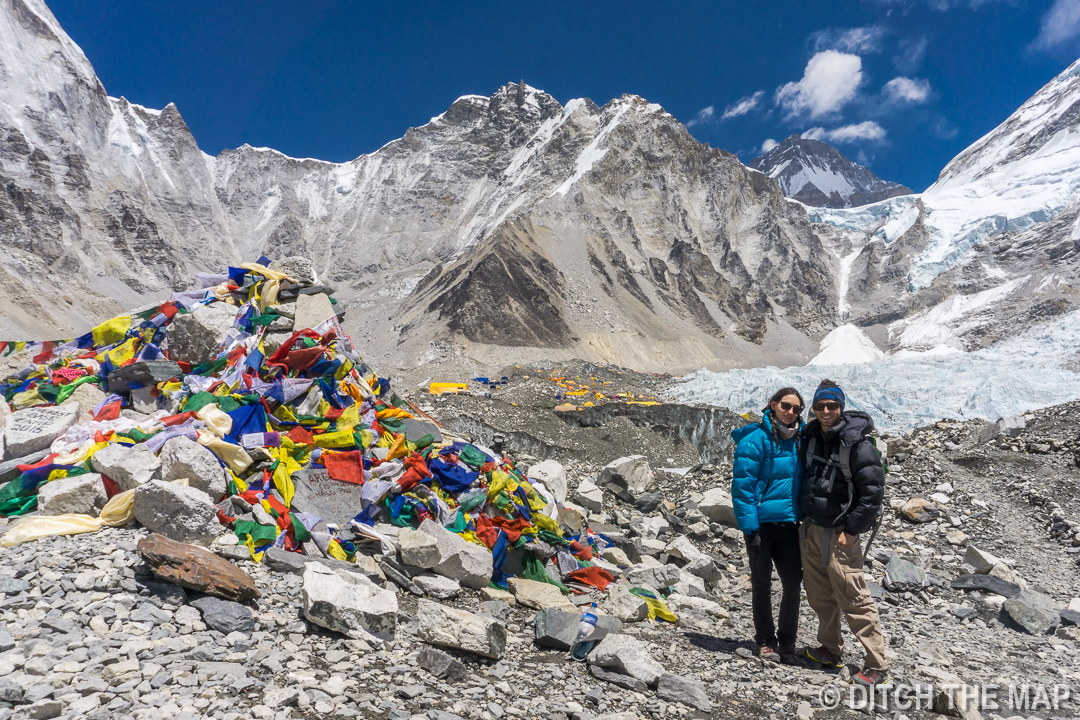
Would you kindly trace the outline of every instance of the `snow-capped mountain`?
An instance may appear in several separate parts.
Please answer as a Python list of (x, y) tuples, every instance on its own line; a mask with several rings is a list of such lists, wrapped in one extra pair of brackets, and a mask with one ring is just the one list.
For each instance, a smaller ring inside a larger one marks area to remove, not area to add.
[(663, 369), (806, 360), (815, 348), (806, 337), (831, 326), (832, 258), (821, 247), (802, 208), (787, 202), (776, 184), (744, 167), (733, 155), (699, 144), (661, 107), (629, 94), (600, 107), (585, 99), (562, 104), (525, 84), (506, 85), (493, 95), (460, 97), (446, 112), (373, 153), (342, 164), (290, 158), (272, 150), (246, 146), (211, 157), (201, 152), (174, 105), (157, 112), (108, 96), (89, 64), (41, 0), (12, 0), (0, 8), (0, 237), (0, 262), (5, 286), (0, 337), (71, 337), (103, 317), (184, 287), (190, 274), (262, 255), (306, 254), (338, 291), (348, 330), (363, 336), (362, 346), (415, 363), (461, 350), (496, 362), (535, 358), (537, 347), (553, 358), (575, 356)]
[(847, 289), (850, 319), (864, 328), (877, 328), (881, 345), (917, 350), (950, 348), (964, 350), (988, 346), (1041, 320), (1063, 314), (1080, 305), (1080, 125), (1080, 64), (1079, 60), (1047, 84), (1000, 125), (953, 159), (927, 191), (852, 210), (809, 209), (823, 237), (835, 239), (843, 257), (838, 285)]
[(443, 113), (375, 152), (342, 164), (291, 158), (270, 149), (245, 146), (211, 157), (200, 150), (175, 105), (154, 111), (107, 95), (90, 65), (41, 0), (7, 0), (0, 13), (0, 338), (72, 338), (102, 319), (184, 288), (192, 274), (250, 258), (298, 254), (313, 258), (321, 278), (335, 286), (347, 329), (372, 360), (412, 367), (446, 361), (492, 365), (577, 357), (657, 371), (801, 364), (818, 354), (818, 341), (844, 321), (859, 326), (880, 349), (986, 345), (1039, 317), (1057, 315), (1074, 305), (1077, 267), (1076, 130), (1071, 107), (1080, 82), (1072, 69), (1046, 87), (1005, 124), (951, 164), (931, 190), (852, 209), (816, 208), (788, 200), (777, 180), (741, 164), (734, 155), (700, 144), (664, 108), (628, 94), (601, 107), (586, 98), (562, 103), (523, 83), (460, 98)]
[(778, 181), (785, 195), (807, 205), (818, 207), (843, 208), (857, 207), (893, 197), (912, 194), (912, 190), (898, 183), (882, 180), (869, 169), (850, 160), (836, 148), (825, 142), (793, 134), (766, 153), (750, 162), (749, 166)]

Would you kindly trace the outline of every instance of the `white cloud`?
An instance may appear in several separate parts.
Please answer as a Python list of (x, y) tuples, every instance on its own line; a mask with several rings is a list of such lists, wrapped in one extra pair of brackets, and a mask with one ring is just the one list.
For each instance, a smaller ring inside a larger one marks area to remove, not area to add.
[(763, 90), (759, 90), (751, 95), (740, 99), (736, 102), (726, 108), (722, 115), (721, 119), (728, 119), (741, 116), (750, 112), (759, 106), (762, 99), (765, 94)]
[(1040, 32), (1031, 45), (1033, 49), (1047, 51), (1058, 49), (1072, 41), (1080, 35), (1080, 0), (1055, 0), (1053, 4), (1042, 18)]
[(835, 112), (854, 99), (863, 78), (861, 67), (862, 61), (858, 56), (833, 50), (827, 50), (815, 54), (807, 64), (803, 78), (798, 82), (789, 82), (776, 90), (776, 101), (785, 111), (788, 117), (804, 115), (815, 118)]
[(874, 121), (865, 121), (860, 123), (843, 126), (829, 130), (820, 127), (816, 127), (801, 133), (801, 137), (828, 142), (850, 143), (860, 141), (879, 142), (884, 140), (887, 135), (887, 131)]
[(891, 80), (883, 87), (883, 94), (889, 99), (896, 102), (917, 104), (925, 102), (929, 98), (931, 89), (929, 81), (925, 79), (914, 79), (900, 76)]
[(775, 139), (769, 138), (762, 143), (761, 150), (762, 154), (767, 153), (779, 145), (779, 144)]
[(904, 38), (898, 44), (898, 53), (893, 58), (893, 65), (902, 73), (912, 73), (919, 69), (926, 54), (929, 42), (926, 36), (915, 38)]
[(714, 115), (715, 111), (713, 106), (707, 106), (698, 112), (690, 121), (685, 124), (687, 128), (693, 127), (700, 124), (706, 124), (714, 121)]
[(858, 53), (879, 52), (884, 38), (887, 33), (886, 27), (878, 25), (840, 29), (831, 28), (814, 32), (809, 38), (815, 51), (833, 49), (851, 53)]

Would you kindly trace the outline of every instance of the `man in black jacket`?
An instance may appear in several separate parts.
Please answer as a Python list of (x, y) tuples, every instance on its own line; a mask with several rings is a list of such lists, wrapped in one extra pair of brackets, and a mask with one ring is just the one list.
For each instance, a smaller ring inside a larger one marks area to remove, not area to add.
[(849, 628), (866, 650), (863, 670), (851, 678), (856, 683), (871, 686), (888, 681), (884, 639), (877, 607), (870, 595), (864, 574), (864, 557), (859, 536), (871, 528), (881, 509), (884, 490), (884, 472), (880, 454), (868, 437), (874, 428), (871, 418), (863, 412), (844, 411), (845, 399), (843, 391), (831, 380), (824, 380), (816, 390), (812, 406), (817, 418), (804, 426), (799, 456), (806, 470), (800, 492), (800, 507), (805, 518), (801, 531), (801, 550), (807, 601), (819, 617), (818, 648), (803, 650), (806, 657), (821, 664), (842, 667), (843, 639), (841, 629), (841, 614), (845, 615)]

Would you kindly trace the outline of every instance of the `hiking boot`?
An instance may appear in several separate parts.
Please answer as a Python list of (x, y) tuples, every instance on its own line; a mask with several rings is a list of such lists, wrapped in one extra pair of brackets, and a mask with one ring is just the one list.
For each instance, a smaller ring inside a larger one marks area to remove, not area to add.
[(851, 677), (851, 683), (868, 687), (884, 684), (888, 683), (890, 679), (886, 670), (864, 669), (858, 673)]
[(808, 647), (804, 648), (803, 655), (812, 661), (822, 665), (838, 668), (843, 668), (842, 656), (831, 653), (824, 645), (813, 649)]
[(786, 665), (800, 665), (800, 659), (795, 647), (792, 645), (786, 645), (780, 647), (778, 651), (781, 659), (780, 662)]
[(781, 662), (781, 657), (774, 644), (768, 643), (758, 643), (758, 655), (762, 660), (778, 664)]

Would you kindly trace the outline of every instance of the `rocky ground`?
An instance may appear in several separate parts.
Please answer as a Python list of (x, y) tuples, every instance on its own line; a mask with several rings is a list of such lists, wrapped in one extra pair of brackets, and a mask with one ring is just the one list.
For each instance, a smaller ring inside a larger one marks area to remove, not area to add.
[[(659, 690), (624, 688), (597, 678), (589, 666), (536, 643), (535, 610), (521, 605), (526, 597), (466, 589), (438, 603), (476, 613), (486, 622), (506, 627), (505, 651), (498, 660), (444, 647), (461, 665), (448, 672), (425, 654), (422, 600), (389, 581), (384, 586), (398, 595), (397, 630), (392, 641), (350, 639), (304, 618), (305, 577), (243, 559), (246, 549), (224, 544), (214, 548), (251, 577), (262, 595), (246, 604), (214, 602), (158, 578), (135, 550), (147, 531), (128, 526), (85, 535), (41, 540), (0, 550), (0, 717), (177, 718), (431, 718), (548, 718), (578, 720), (617, 713), (632, 717), (855, 717), (853, 710), (822, 708), (821, 688), (842, 683), (859, 661), (858, 643), (849, 637), (847, 670), (763, 665), (752, 653), (748, 574), (740, 533), (707, 515), (723, 516), (713, 487), (726, 488), (731, 474), (722, 458), (679, 474), (658, 472), (649, 491), (617, 495), (592, 483), (600, 463), (618, 457), (613, 447), (610, 456), (585, 459), (569, 471), (572, 498), (584, 505), (603, 503), (589, 519), (646, 567), (623, 571), (637, 583), (682, 566), (668, 605), (679, 617), (677, 624), (640, 620), (640, 602), (621, 590), (577, 596), (579, 605), (598, 599), (600, 613), (625, 618), (621, 634), (637, 640), (666, 674)], [(907, 683), (998, 685), (1006, 698), (1008, 683), (1065, 687), (1080, 694), (1075, 616), (1064, 610), (1080, 596), (1080, 500), (1077, 496), (1080, 403), (1033, 412), (1022, 427), (944, 422), (892, 440), (887, 512), (867, 570), (879, 599), (895, 680)], [(981, 570), (1009, 595), (1026, 585), (1025, 598), (1048, 596), (1058, 605), (1058, 625), (1039, 627), (1046, 614), (1003, 611), (1004, 595), (953, 589), (954, 579)], [(1076, 699), (1053, 709), (988, 711), (983, 716), (1076, 717)], [(812, 645), (816, 620), (804, 603), (799, 642)], [(892, 709), (888, 717), (935, 717), (932, 711)], [(432, 414), (445, 422), (444, 405), (432, 399)], [(712, 569), (698, 576), (702, 556)], [(904, 520), (901, 511), (926, 522)]]

